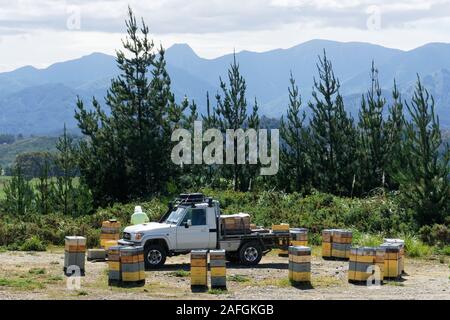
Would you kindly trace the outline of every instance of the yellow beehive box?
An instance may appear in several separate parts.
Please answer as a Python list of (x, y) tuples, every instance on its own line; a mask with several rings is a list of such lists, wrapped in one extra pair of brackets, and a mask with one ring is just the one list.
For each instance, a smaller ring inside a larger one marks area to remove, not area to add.
[(200, 287), (205, 288), (208, 286), (207, 275), (208, 277), (208, 267), (207, 263), (208, 259), (208, 254), (207, 250), (192, 250), (190, 255), (191, 261), (191, 266), (190, 270), (191, 274), (191, 287), (196, 288)]

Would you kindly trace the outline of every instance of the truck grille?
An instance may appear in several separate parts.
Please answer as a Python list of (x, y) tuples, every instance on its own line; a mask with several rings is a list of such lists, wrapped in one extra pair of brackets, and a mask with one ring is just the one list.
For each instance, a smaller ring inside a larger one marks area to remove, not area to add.
[(124, 232), (123, 235), (123, 239), (127, 240), (131, 240), (131, 234), (129, 233)]

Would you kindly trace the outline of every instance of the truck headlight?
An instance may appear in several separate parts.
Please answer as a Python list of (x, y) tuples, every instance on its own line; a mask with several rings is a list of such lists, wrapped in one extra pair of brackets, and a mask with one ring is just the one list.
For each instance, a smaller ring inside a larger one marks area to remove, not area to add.
[(137, 241), (141, 240), (144, 234), (142, 233), (136, 233), (135, 236), (135, 240), (139, 240)]

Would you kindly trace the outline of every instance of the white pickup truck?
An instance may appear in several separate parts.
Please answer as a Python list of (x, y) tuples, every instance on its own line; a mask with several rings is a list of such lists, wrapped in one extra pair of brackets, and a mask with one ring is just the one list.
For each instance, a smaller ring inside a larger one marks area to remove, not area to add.
[(289, 240), (289, 232), (273, 234), (270, 230), (263, 229), (249, 230), (242, 233), (227, 234), (227, 230), (220, 225), (220, 207), (218, 201), (206, 197), (201, 194), (182, 194), (175, 202), (170, 205), (168, 211), (159, 222), (153, 222), (126, 227), (123, 233), (123, 239), (119, 240), (119, 245), (143, 246), (145, 251), (145, 264), (147, 269), (157, 268), (163, 266), (167, 257), (182, 254), (186, 254), (195, 249), (225, 249), (228, 261), (237, 262), (248, 266), (258, 264), (263, 256), (273, 248), (280, 248), (285, 249)]

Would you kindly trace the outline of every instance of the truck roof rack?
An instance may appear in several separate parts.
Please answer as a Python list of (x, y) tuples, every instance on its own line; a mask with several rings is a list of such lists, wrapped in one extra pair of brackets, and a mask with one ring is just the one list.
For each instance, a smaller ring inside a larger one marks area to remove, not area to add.
[(192, 204), (203, 203), (207, 201), (206, 197), (201, 193), (192, 193), (186, 194), (184, 193), (179, 195), (174, 201), (174, 205), (179, 205), (188, 204), (186, 205)]

